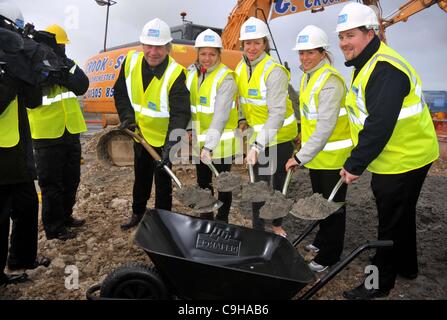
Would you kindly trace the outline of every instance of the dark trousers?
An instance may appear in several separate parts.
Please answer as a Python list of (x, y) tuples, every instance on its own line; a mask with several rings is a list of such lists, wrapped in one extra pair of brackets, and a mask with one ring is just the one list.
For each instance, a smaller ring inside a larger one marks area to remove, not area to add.
[(81, 147), (79, 138), (53, 145), (36, 147), (35, 152), (38, 176), (38, 180), (42, 195), (42, 220), (45, 231), (47, 235), (52, 235), (61, 231), (64, 227), (66, 221), (72, 216), (73, 208), (76, 201), (76, 195), (80, 180)]
[(371, 186), (376, 200), (379, 221), (378, 230), (378, 240), (392, 240), (395, 245), (391, 248), (378, 248), (372, 262), (379, 268), (379, 289), (386, 291), (394, 287), (395, 279), (397, 274), (410, 275), (418, 272), (416, 237), (416, 205), (425, 179), (431, 165), (431, 163), (424, 167), (401, 174), (372, 174)]
[[(172, 205), (172, 182), (170, 176), (162, 169), (156, 169), (156, 162), (143, 147), (138, 143), (134, 143), (134, 170), (135, 178), (133, 188), (133, 205), (132, 203), (133, 214), (140, 215), (145, 214), (147, 202), (150, 198), (154, 175), (155, 177), (155, 208), (169, 210), (170, 212)], [(162, 148), (154, 148), (157, 153), (161, 154)]]
[[(211, 192), (214, 196), (214, 191), (212, 185), (212, 180), (213, 174), (206, 164), (200, 161), (200, 163), (196, 164), (197, 178), (197, 182), (200, 188), (207, 189), (211, 190)], [(223, 204), (218, 210), (216, 217), (216, 219), (224, 222), (228, 223), (228, 217), (232, 201), (232, 192), (218, 192), (218, 198)], [(231, 170), (231, 166), (232, 158), (222, 159), (218, 163), (214, 163), (215, 167), (219, 173)], [(201, 213), (200, 216), (204, 218), (211, 219), (215, 218), (212, 211), (208, 213)]]
[[(285, 170), (285, 164), (292, 155), (294, 150), (294, 147), (291, 141), (289, 142), (285, 142), (271, 147), (267, 147), (264, 151), (259, 154), (258, 161), (254, 167), (255, 179), (256, 182), (261, 181), (265, 181), (276, 190), (282, 191), (287, 173)], [(264, 230), (266, 220), (259, 218), (260, 210), (265, 203), (266, 202), (260, 202), (252, 204), (253, 212), (253, 229)], [(277, 227), (282, 225), (283, 218), (279, 218), (272, 221), (273, 226)]]
[[(25, 265), (33, 263), (36, 259), (37, 254), (38, 234), (38, 200), (34, 182), (30, 181), (29, 183), (14, 184), (8, 185), (0, 185), (0, 275), (3, 273), (7, 259), (13, 264), (18, 265)], [(12, 219), (12, 229), (10, 241), (9, 256), (8, 255), (8, 243), (10, 224), (10, 219)]]
[[(346, 220), (346, 207), (343, 206), (325, 219), (319, 222), (319, 229), (313, 242), (313, 245), (320, 249), (317, 255), (314, 259), (316, 263), (326, 266), (335, 264), (339, 260), (343, 250)], [(340, 170), (320, 170), (310, 169), (309, 173), (311, 181), (313, 193), (318, 193), (322, 194), (324, 198), (328, 199), (334, 187), (340, 178), (339, 174)], [(337, 193), (334, 198), (334, 202), (345, 202), (347, 190), (347, 185), (343, 184)]]

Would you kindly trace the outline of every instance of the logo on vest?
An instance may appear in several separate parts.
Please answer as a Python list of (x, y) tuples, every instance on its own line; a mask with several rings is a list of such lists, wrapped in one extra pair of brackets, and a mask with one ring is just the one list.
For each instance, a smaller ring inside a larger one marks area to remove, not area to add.
[(200, 98), (200, 104), (202, 105), (206, 105), (207, 103), (207, 98), (202, 96)]
[(217, 224), (213, 229), (211, 233), (202, 233), (198, 234), (196, 244), (196, 248), (202, 250), (219, 254), (237, 256), (239, 255), (241, 241), (232, 239), (230, 233), (219, 227)]
[(251, 96), (257, 96), (258, 94), (258, 90), (256, 89), (249, 89), (248, 91), (248, 95)]
[(152, 110), (157, 110), (157, 105), (155, 103), (151, 102), (148, 103), (148, 108)]

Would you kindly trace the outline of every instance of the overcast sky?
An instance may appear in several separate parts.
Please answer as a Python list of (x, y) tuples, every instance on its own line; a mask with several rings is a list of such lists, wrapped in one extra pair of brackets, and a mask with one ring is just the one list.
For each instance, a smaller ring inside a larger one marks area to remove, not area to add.
[[(187, 11), (187, 20), (200, 24), (223, 28), (227, 21), (227, 17), (238, 0), (117, 0), (117, 4), (110, 8), (107, 47), (137, 41), (144, 24), (155, 17), (159, 17), (170, 25), (181, 25), (180, 12)], [(407, 22), (394, 25), (387, 29), (388, 44), (395, 49), (413, 65), (421, 76), (424, 90), (447, 90), (447, 14), (435, 5), (409, 18)], [(67, 54), (83, 66), (88, 57), (97, 53), (103, 48), (106, 8), (98, 6), (94, 0), (14, 0), (22, 11), (25, 21), (34, 23), (37, 29), (42, 29), (51, 24), (57, 23), (66, 28), (71, 42), (67, 47)], [(292, 84), (296, 89), (298, 80), (301, 75), (297, 54), (291, 50), (298, 32), (308, 24), (316, 24), (328, 33), (331, 46), (330, 50), (335, 58), (335, 65), (349, 80), (351, 71), (343, 65), (344, 59), (339, 48), (335, 29), (337, 16), (343, 4), (328, 6), (324, 12), (313, 14), (309, 12), (295, 14), (272, 20), (270, 24), (282, 60), (287, 61), (292, 70)], [(407, 1), (404, 0), (381, 0), (384, 17)]]

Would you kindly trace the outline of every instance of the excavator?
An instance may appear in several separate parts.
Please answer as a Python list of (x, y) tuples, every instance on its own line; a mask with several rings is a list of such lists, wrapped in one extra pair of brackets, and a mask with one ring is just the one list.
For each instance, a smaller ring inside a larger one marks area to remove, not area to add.
[[(184, 24), (170, 28), (174, 39), (171, 54), (176, 61), (186, 67), (192, 64), (196, 59), (196, 52), (194, 48), (194, 41), (198, 34), (206, 29), (210, 28), (221, 35), (224, 49), (222, 53), (222, 62), (234, 69), (242, 56), (240, 49), (239, 35), (240, 27), (249, 17), (254, 16), (264, 20), (269, 27), (269, 21), (288, 15), (308, 11), (315, 13), (322, 11), (328, 6), (345, 2), (349, 0), (237, 0), (237, 3), (229, 15), (227, 24), (223, 30), (207, 26), (195, 24), (185, 19), (186, 13), (180, 13)], [(101, 120), (86, 120), (94, 122), (100, 122), (104, 128), (110, 125), (115, 125), (119, 123), (113, 99), (113, 86), (118, 76), (123, 61), (129, 50), (141, 50), (139, 42), (133, 42), (103, 51), (87, 60), (84, 70), (89, 78), (90, 82), (90, 87), (82, 99), (85, 114), (101, 114)], [(436, 4), (447, 13), (447, 0), (409, 0), (387, 17), (383, 17), (380, 0), (362, 0), (363, 4), (371, 6), (376, 12), (381, 22), (379, 36), (385, 41), (385, 29), (401, 21), (405, 21), (411, 16)], [(298, 109), (297, 93), (289, 85), (289, 93), (295, 108)], [(282, 62), (277, 50), (273, 35), (271, 33), (272, 49), (281, 64)], [(110, 147), (104, 148), (110, 152)], [(129, 164), (130, 160), (123, 163)], [(286, 62), (284, 67), (288, 67)]]

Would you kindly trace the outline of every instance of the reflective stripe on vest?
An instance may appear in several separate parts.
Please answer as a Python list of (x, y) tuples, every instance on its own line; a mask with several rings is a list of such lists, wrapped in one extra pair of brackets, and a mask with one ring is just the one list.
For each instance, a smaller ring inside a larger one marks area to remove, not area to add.
[(369, 171), (380, 174), (399, 174), (420, 168), (436, 160), (439, 155), (439, 148), (436, 135), (429, 111), (422, 94), (420, 79), (413, 67), (395, 51), (382, 42), (378, 50), (362, 68), (356, 78), (352, 80), (351, 89), (347, 96), (347, 103), (353, 141), (354, 145), (358, 145), (359, 133), (363, 128), (368, 113), (365, 105), (364, 92), (366, 87), (377, 62), (384, 61), (388, 63), (408, 76), (410, 84), (410, 91), (404, 98), (400, 113), (390, 138), (381, 152), (368, 166)]
[(165, 141), (168, 128), (170, 115), (169, 110), (169, 92), (175, 81), (184, 70), (182, 66), (177, 63), (168, 55), (168, 63), (163, 75), (160, 79), (154, 76), (151, 80), (147, 88), (143, 88), (142, 70), (144, 55), (142, 52), (129, 51), (126, 60), (124, 68), (125, 71), (126, 85), (128, 96), (135, 113), (136, 122), (143, 136), (152, 146), (157, 147), (163, 146)]
[(20, 139), (19, 127), (18, 108), (18, 100), (16, 95), (14, 100), (10, 102), (8, 106), (0, 115), (0, 148), (9, 148), (13, 147), (17, 145)]
[(76, 134), (87, 131), (87, 127), (76, 95), (63, 86), (58, 85), (54, 85), (49, 88), (49, 93), (42, 97), (42, 103), (38, 108), (27, 109), (30, 126), (31, 135), (33, 139), (56, 139), (62, 136), (66, 130), (72, 134)]
[(304, 147), (309, 139), (313, 136), (318, 125), (319, 113), (320, 94), (330, 77), (338, 78), (343, 85), (344, 90), (340, 97), (340, 105), (334, 105), (333, 108), (340, 108), (336, 123), (324, 147), (308, 162), (304, 166), (311, 169), (328, 170), (342, 168), (352, 149), (353, 143), (350, 133), (350, 128), (345, 105), (345, 97), (346, 89), (344, 85), (344, 80), (340, 73), (328, 63), (325, 63), (317, 70), (312, 73), (306, 85), (307, 76), (304, 74), (301, 80), (300, 89), (300, 95), (301, 131), (302, 146)]
[[(266, 80), (274, 68), (281, 68), (290, 80), (290, 74), (282, 65), (278, 64), (267, 54), (254, 68), (250, 80), (248, 76), (246, 63), (242, 60), (236, 68), (237, 79), (238, 85), (240, 106), (247, 120), (247, 122), (254, 130), (254, 134), (249, 138), (249, 143), (253, 143), (257, 135), (262, 129), (269, 116), (267, 102), (267, 93)], [(277, 130), (276, 134), (268, 144), (270, 146), (289, 141), (296, 137), (297, 133), (297, 125), (291, 101), (287, 95), (285, 107), (286, 108), (285, 119), (281, 128)]]
[[(209, 128), (212, 122), (215, 111), (215, 106), (218, 89), (223, 80), (228, 76), (234, 77), (234, 73), (224, 64), (220, 63), (214, 70), (209, 73), (199, 87), (198, 83), (199, 79), (198, 73), (196, 68), (191, 68), (188, 74), (186, 83), (190, 93), (193, 131), (196, 138), (193, 143), (195, 147), (193, 148), (195, 152), (203, 147), (209, 133)], [(239, 151), (239, 143), (236, 143), (234, 131), (237, 127), (238, 119), (238, 115), (235, 103), (235, 95), (231, 104), (231, 108), (228, 120), (224, 128), (223, 132), (213, 132), (213, 134), (220, 134), (220, 139), (216, 146), (213, 146), (212, 158), (214, 159), (230, 157)]]

